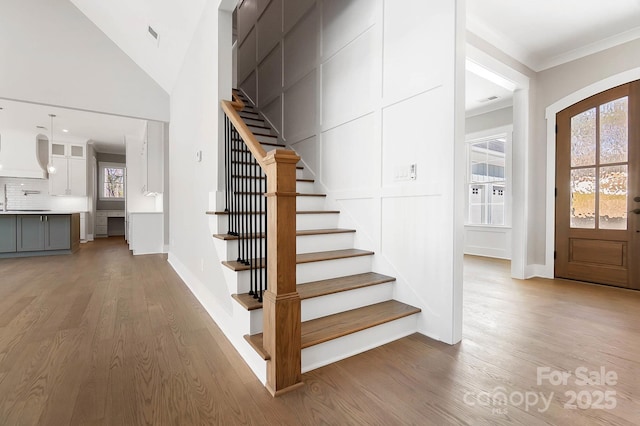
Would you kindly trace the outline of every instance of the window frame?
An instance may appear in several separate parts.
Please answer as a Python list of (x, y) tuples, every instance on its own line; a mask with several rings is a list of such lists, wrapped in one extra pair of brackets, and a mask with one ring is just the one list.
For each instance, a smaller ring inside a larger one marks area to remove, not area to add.
[[(126, 197), (126, 164), (124, 163), (102, 162), (98, 162), (99, 174), (99, 178), (98, 199), (102, 201), (124, 201)], [(105, 168), (115, 168), (123, 170), (123, 197), (104, 197), (105, 172)]]
[[(512, 189), (512, 146), (513, 126), (509, 125), (478, 132), (466, 135), (465, 144), (465, 226), (496, 228), (511, 228), (512, 224), (512, 202), (513, 198)], [(503, 224), (486, 224), (470, 223), (470, 202), (469, 195), (471, 185), (480, 183), (471, 181), (471, 145), (485, 141), (493, 140), (500, 138), (505, 138), (505, 154), (504, 185), (505, 196), (504, 201), (504, 219)]]

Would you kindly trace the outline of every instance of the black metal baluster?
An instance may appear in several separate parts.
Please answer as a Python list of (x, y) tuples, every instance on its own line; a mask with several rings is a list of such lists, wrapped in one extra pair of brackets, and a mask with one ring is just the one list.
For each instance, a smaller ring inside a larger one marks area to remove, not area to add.
[(261, 179), (262, 173), (260, 168), (257, 172), (258, 182), (258, 203), (257, 212), (256, 216), (258, 225), (258, 258), (262, 264), (263, 268), (260, 269), (257, 276), (258, 280), (258, 283), (257, 287), (260, 293), (262, 292), (263, 288), (263, 280), (262, 280), (264, 268), (266, 266), (263, 262), (263, 247), (264, 241), (262, 216), (262, 212), (263, 204), (262, 195), (263, 179)]
[[(259, 301), (262, 302), (262, 298), (264, 290), (268, 289), (268, 279), (267, 281), (268, 273), (268, 253), (269, 255), (268, 245), (268, 197), (265, 201), (264, 218), (263, 217), (265, 228), (265, 243), (264, 266), (265, 264), (264, 273), (265, 278), (264, 283), (264, 287), (260, 289)], [(265, 194), (267, 193), (268, 187), (267, 177), (265, 173)]]
[[(258, 274), (260, 271), (260, 259), (258, 256), (258, 247), (256, 244), (260, 241), (258, 235), (258, 221), (260, 221), (260, 217), (258, 214), (254, 214), (251, 219), (252, 226), (251, 227), (251, 232), (253, 239), (251, 240), (252, 244), (251, 251), (253, 255), (253, 269), (251, 272), (251, 280), (257, 292), (258, 290)], [(257, 164), (255, 159), (252, 154), (251, 159), (251, 210), (255, 213), (258, 209), (258, 203), (256, 197), (257, 190), (256, 169)]]
[(229, 127), (230, 127), (229, 119), (225, 114), (225, 180), (225, 212), (229, 212), (229, 185), (232, 178), (230, 175), (229, 158), (230, 131)]

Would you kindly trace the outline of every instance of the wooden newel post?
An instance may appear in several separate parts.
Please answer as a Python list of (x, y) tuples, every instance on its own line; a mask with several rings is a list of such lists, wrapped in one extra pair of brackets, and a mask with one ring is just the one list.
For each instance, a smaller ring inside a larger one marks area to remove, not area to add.
[(301, 385), (301, 306), (296, 287), (296, 165), (300, 158), (294, 152), (285, 150), (276, 150), (267, 153), (264, 163), (266, 167), (268, 219), (267, 227), (268, 237), (268, 287), (263, 296), (264, 329), (263, 334), (264, 348), (271, 358), (267, 363), (267, 388), (274, 397)]

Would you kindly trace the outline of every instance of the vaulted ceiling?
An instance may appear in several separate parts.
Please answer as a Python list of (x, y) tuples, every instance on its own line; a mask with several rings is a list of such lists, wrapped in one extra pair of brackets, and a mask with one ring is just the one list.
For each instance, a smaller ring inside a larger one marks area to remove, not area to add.
[[(178, 77), (184, 59), (205, 6), (207, 0), (70, 0), (82, 12), (165, 90), (170, 94)], [(150, 26), (157, 35), (157, 40), (149, 30)]]

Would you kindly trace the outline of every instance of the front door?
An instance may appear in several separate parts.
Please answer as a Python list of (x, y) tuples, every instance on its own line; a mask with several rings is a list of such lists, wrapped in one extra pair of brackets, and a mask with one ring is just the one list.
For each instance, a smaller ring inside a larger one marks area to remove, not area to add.
[(640, 289), (640, 81), (635, 81), (609, 90), (586, 99), (562, 111), (557, 114), (556, 219), (556, 248), (555, 277)]

